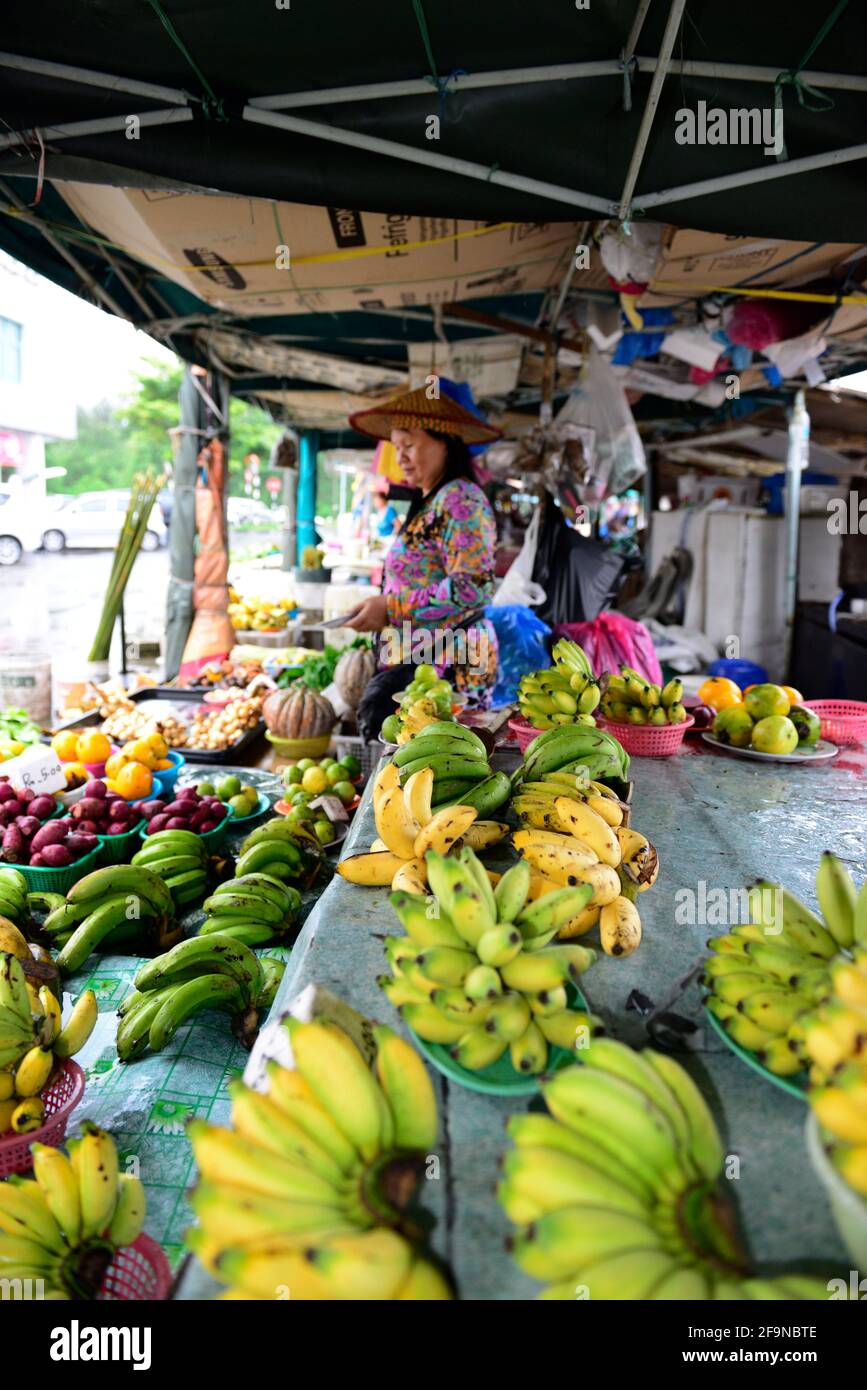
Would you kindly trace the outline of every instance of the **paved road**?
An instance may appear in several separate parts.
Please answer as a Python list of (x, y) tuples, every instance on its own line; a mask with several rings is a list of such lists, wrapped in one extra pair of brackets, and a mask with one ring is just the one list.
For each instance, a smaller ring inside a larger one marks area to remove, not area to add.
[[(31, 652), (43, 648), (57, 661), (66, 658), (85, 659), (97, 626), (114, 554), (108, 550), (73, 549), (57, 555), (40, 552), (24, 556), (17, 566), (0, 569), (0, 651), (15, 646)], [(165, 604), (169, 575), (169, 554), (166, 548), (154, 553), (139, 553), (126, 590), (125, 611), (127, 639), (158, 641), (163, 637), (165, 618)], [(234, 553), (265, 547), (272, 538), (269, 532), (242, 532), (231, 538)]]

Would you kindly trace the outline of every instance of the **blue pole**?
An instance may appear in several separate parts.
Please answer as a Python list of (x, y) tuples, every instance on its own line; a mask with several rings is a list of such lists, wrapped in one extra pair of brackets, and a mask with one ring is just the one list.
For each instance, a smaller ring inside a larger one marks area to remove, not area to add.
[(319, 432), (315, 430), (304, 430), (300, 437), (298, 490), (297, 497), (297, 550), (296, 563), (300, 564), (303, 550), (305, 546), (316, 544), (317, 538), (315, 528), (317, 465), (317, 458), (319, 446)]

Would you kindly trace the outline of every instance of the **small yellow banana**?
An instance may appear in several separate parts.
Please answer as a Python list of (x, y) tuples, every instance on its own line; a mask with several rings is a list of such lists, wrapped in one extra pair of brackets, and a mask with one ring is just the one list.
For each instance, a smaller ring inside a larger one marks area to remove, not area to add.
[(632, 954), (640, 944), (642, 933), (640, 917), (634, 904), (622, 895), (615, 900), (600, 909), (600, 938), (603, 949), (608, 955), (622, 957)]

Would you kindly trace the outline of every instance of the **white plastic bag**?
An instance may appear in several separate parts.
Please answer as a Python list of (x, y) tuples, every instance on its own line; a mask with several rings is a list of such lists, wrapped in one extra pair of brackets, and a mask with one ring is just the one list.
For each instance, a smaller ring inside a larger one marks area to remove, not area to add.
[(545, 601), (546, 593), (543, 588), (532, 580), (532, 576), (541, 521), (541, 512), (538, 506), (527, 528), (521, 550), (501, 582), (491, 601), (491, 606), (520, 605), (530, 607), (539, 605)]
[(556, 418), (555, 426), (568, 423), (587, 426), (595, 431), (595, 455), (594, 471), (597, 477), (604, 481), (609, 495), (622, 492), (634, 484), (646, 471), (646, 461), (642, 443), (623, 387), (614, 370), (595, 350), (591, 350), (576, 391), (572, 393)]

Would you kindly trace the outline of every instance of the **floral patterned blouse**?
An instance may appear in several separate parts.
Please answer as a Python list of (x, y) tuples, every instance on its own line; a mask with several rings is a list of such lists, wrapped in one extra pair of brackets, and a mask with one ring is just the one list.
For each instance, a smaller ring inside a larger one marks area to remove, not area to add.
[[(444, 484), (402, 529), (386, 555), (383, 591), (387, 599), (388, 620), (402, 641), (401, 659), (431, 662), (467, 697), (469, 706), (487, 707), (497, 672), (497, 639), (492, 625), (481, 613), (494, 591), (494, 561), (496, 526), (491, 508), (481, 488), (469, 480), (459, 479)], [(406, 632), (413, 632), (413, 655), (406, 651)], [(433, 650), (418, 629), (432, 633)]]

